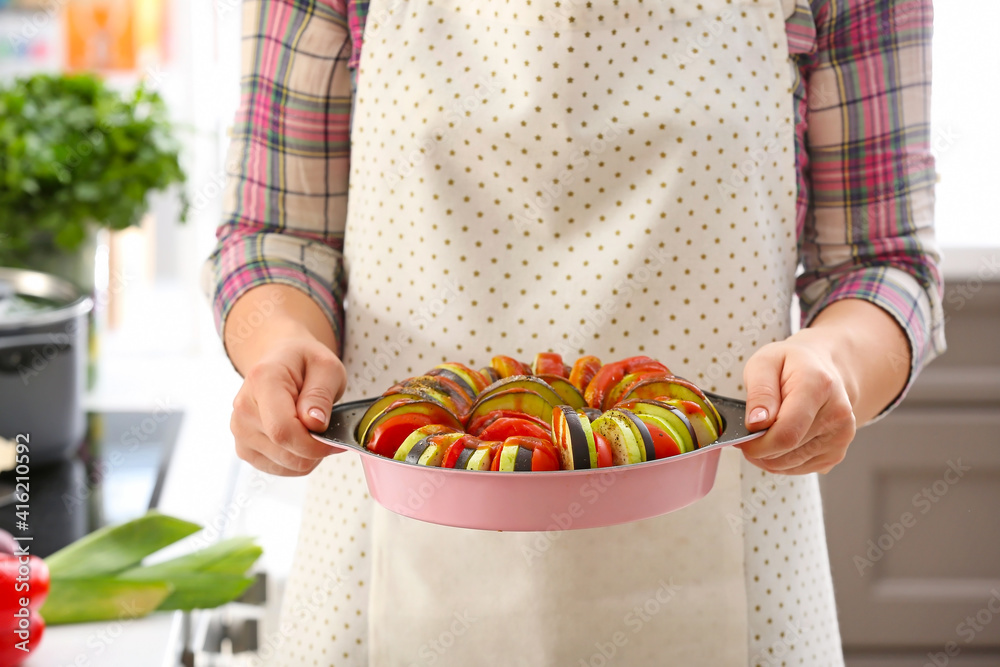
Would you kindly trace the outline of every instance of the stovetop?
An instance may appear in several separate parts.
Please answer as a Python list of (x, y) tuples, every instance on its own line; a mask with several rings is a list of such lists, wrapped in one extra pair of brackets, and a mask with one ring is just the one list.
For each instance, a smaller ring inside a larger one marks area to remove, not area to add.
[(94, 412), (89, 414), (86, 440), (71, 459), (42, 466), (30, 466), (30, 526), (27, 532), (16, 530), (13, 471), (0, 474), (0, 527), (16, 535), (29, 535), (33, 537), (31, 549), (33, 554), (44, 557), (100, 527), (130, 520), (157, 506), (164, 479), (183, 416), (180, 412), (155, 411), (151, 412)]

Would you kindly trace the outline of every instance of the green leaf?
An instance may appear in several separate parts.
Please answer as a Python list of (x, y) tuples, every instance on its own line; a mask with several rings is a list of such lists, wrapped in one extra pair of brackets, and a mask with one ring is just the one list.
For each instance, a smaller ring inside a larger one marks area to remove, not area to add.
[(201, 527), (193, 523), (151, 511), (144, 516), (121, 525), (103, 528), (80, 539), (45, 559), (52, 579), (84, 578), (118, 573), (137, 565), (147, 556), (198, 531)]
[(173, 576), (170, 580), (173, 590), (157, 609), (162, 611), (173, 610), (211, 609), (232, 601), (240, 597), (254, 581), (254, 577), (247, 577), (240, 575), (230, 575), (211, 572), (197, 572), (189, 574)]
[(231, 538), (218, 542), (200, 550), (166, 561), (152, 565), (134, 568), (122, 572), (119, 576), (125, 579), (140, 580), (153, 580), (162, 579), (167, 580), (176, 575), (202, 571), (241, 575), (249, 569), (262, 553), (262, 549), (253, 543), (253, 537), (240, 536)]
[(262, 554), (263, 551), (261, 547), (253, 545), (235, 552), (201, 569), (201, 571), (228, 574), (244, 573), (249, 570)]
[(159, 580), (168, 581), (175, 590), (160, 609), (179, 609), (212, 608), (229, 602), (239, 597), (253, 581), (253, 577), (246, 577), (245, 574), (261, 555), (262, 549), (253, 543), (253, 538), (242, 536), (227, 539), (195, 552), (153, 565), (133, 568), (119, 574), (119, 579), (136, 581)]
[(48, 625), (140, 618), (159, 608), (172, 592), (171, 584), (161, 581), (127, 581), (111, 578), (87, 578), (83, 579), (52, 579), (48, 597), (39, 612)]

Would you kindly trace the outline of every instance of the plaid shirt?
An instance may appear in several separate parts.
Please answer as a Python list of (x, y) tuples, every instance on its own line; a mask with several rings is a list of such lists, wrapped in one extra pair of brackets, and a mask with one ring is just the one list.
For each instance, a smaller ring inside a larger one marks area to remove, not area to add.
[[(886, 309), (906, 331), (912, 349), (910, 382), (922, 366), (944, 350), (941, 284), (933, 227), (934, 162), (930, 152), (930, 86), (931, 0), (798, 0), (785, 22), (794, 73), (795, 140), (798, 172), (798, 238), (803, 271), (797, 282), (804, 327), (828, 304), (844, 298), (863, 299)], [(206, 264), (207, 281), (220, 331), (234, 302), (249, 289), (262, 284), (283, 283), (306, 291), (322, 307), (342, 342), (344, 326), (342, 302), (346, 283), (342, 260), (350, 153), (350, 116), (354, 73), (360, 54), (365, 23), (377, 31), (381, 17), (368, 17), (368, 0), (244, 0), (242, 100), (233, 131), (224, 204), (225, 218), (218, 230), (218, 246)]]

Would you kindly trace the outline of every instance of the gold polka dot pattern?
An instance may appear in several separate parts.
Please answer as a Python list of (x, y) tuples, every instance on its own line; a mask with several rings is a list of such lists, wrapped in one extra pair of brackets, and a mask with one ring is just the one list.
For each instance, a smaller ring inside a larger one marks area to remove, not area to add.
[[(786, 336), (796, 254), (789, 66), (780, 1), (705, 2), (476, 0), (375, 0), (363, 52), (353, 127), (351, 199), (345, 249), (349, 277), (345, 358), (350, 384), (347, 399), (379, 394), (393, 382), (448, 359), (479, 367), (497, 353), (526, 358), (540, 350), (613, 359), (642, 353), (662, 359), (676, 373), (721, 394), (742, 395), (742, 366), (758, 347)], [(842, 665), (815, 478), (786, 480), (761, 473), (734, 460), (732, 505), (704, 503), (668, 516), (612, 529), (558, 533), (537, 562), (523, 556), (536, 535), (487, 535), (418, 524), (372, 508), (355, 455), (334, 456), (314, 473), (284, 614), (298, 623), (280, 665), (390, 665), (380, 647), (393, 624), (370, 619), (368, 590), (394, 590), (385, 581), (403, 574), (415, 580), (413, 600), (393, 599), (401, 618), (421, 601), (428, 642), (455, 622), (455, 591), (429, 587), (426, 563), (442, 550), (480, 564), (476, 571), (451, 570), (455, 588), (497, 593), (469, 595), (464, 609), (477, 618), (490, 606), (505, 619), (558, 613), (567, 600), (586, 598), (587, 611), (575, 611), (596, 642), (608, 640), (631, 608), (654, 595), (661, 578), (688, 581), (684, 634), (667, 624), (669, 606), (651, 618), (618, 654), (624, 665), (663, 664), (664, 652), (648, 653), (668, 634), (682, 664), (733, 664), (706, 636), (727, 632), (694, 599), (711, 574), (693, 567), (673, 567), (655, 554), (680, 554), (697, 565), (697, 554), (712, 550), (712, 536), (675, 538), (698, 523), (739, 539), (745, 581), (748, 664)], [(468, 629), (446, 652), (432, 654), (436, 665), (464, 664), (471, 646), (481, 664), (587, 664), (595, 647), (548, 644), (526, 630), (518, 635), (534, 655), (521, 662), (482, 650), (492, 622)], [(650, 563), (642, 578), (597, 583), (587, 595), (563, 589), (566, 570), (582, 577), (589, 568), (624, 558)], [(509, 579), (537, 584), (538, 595), (528, 604)], [(339, 575), (326, 593), (323, 579), (332, 571)]]

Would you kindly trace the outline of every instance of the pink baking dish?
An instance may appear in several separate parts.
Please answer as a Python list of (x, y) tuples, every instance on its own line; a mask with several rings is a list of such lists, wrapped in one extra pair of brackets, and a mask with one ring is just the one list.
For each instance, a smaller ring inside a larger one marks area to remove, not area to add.
[(714, 485), (722, 448), (759, 438), (765, 431), (750, 433), (744, 425), (745, 402), (706, 392), (722, 416), (725, 428), (717, 442), (689, 453), (651, 462), (590, 470), (543, 472), (501, 472), (471, 471), (419, 466), (382, 457), (361, 448), (355, 439), (356, 426), (372, 400), (356, 401), (335, 406), (327, 432), (312, 437), (331, 446), (360, 453), (370, 493), (375, 500), (393, 512), (422, 521), (463, 528), (504, 531), (541, 531), (592, 528), (630, 522), (665, 514), (690, 505), (705, 496)]

